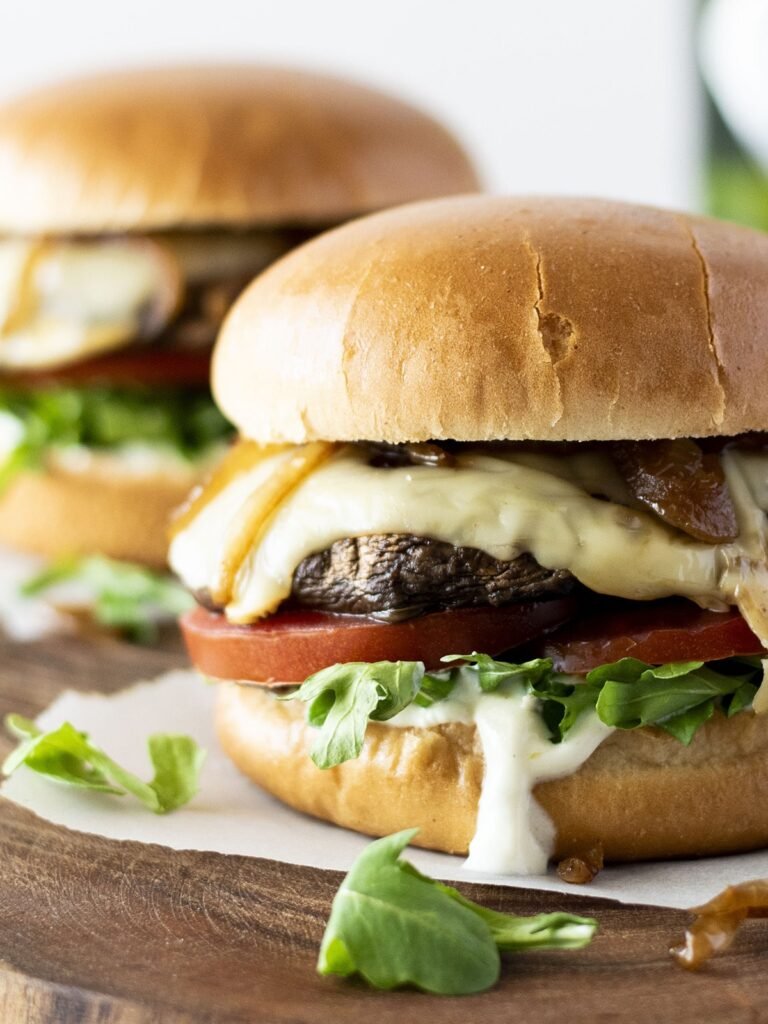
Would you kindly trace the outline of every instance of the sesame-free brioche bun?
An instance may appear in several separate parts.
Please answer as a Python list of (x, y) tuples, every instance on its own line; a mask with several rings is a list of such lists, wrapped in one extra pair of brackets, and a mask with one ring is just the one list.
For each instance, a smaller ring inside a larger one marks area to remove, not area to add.
[(0, 106), (0, 233), (73, 233), (142, 230), (188, 226), (253, 226), (291, 223), (323, 224), (405, 201), (472, 190), (479, 186), (469, 159), (451, 134), (420, 110), (370, 88), (329, 76), (271, 67), (235, 64), (133, 70), (97, 75), (46, 87)]
[(0, 495), (0, 543), (28, 552), (54, 558), (85, 554), (97, 554), (159, 568), (166, 565), (168, 523), (172, 513), (186, 498), (195, 479), (156, 472), (144, 474), (91, 471), (68, 472), (64, 469), (52, 467), (38, 471), (25, 471), (14, 477)]
[(463, 196), (421, 203), (370, 216), (322, 235), (284, 257), (253, 282), (230, 312), (214, 355), (213, 392), (223, 410), (245, 436), (260, 442), (303, 442), (314, 439), (401, 442), (452, 438), (460, 441), (645, 439), (734, 434), (768, 427), (768, 389), (765, 385), (768, 347), (768, 235), (715, 220), (622, 203), (597, 200)]
[[(619, 861), (731, 853), (768, 846), (768, 808), (764, 799), (768, 770), (768, 717), (743, 711), (729, 720), (719, 713), (701, 728), (688, 748), (658, 728), (613, 732), (575, 774), (537, 785), (534, 794), (556, 827), (555, 859), (602, 843), (606, 860)], [(455, 723), (425, 728), (399, 728), (370, 722), (360, 757), (325, 771), (316, 768), (308, 754), (317, 732), (305, 722), (305, 706), (277, 700), (266, 688), (221, 683), (217, 707), (217, 731), (223, 747), (241, 771), (279, 799), (302, 812), (377, 837), (409, 827), (420, 828), (415, 844), (451, 853), (466, 853), (474, 832), (484, 759), (474, 725)]]

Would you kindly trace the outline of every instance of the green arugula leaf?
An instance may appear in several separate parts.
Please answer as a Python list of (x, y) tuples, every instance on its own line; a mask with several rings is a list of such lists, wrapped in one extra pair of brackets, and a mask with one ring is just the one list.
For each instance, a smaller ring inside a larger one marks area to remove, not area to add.
[(634, 658), (627, 657), (615, 662), (606, 664), (595, 669), (588, 673), (587, 680), (593, 684), (603, 684), (608, 682), (635, 683), (648, 669), (652, 672), (654, 678), (678, 678), (702, 666), (703, 662), (671, 663), (655, 668), (646, 663)]
[(157, 621), (159, 617), (176, 617), (194, 606), (194, 600), (178, 582), (171, 577), (133, 564), (120, 562), (99, 555), (61, 560), (26, 582), (20, 590), (24, 596), (35, 596), (43, 594), (58, 584), (69, 582), (80, 584), (92, 595), (94, 620), (107, 627), (119, 629), (138, 642), (152, 642), (157, 634)]
[(8, 777), (24, 763), (40, 774), (46, 775), (68, 784), (110, 793), (121, 794), (122, 790), (114, 785), (105, 774), (90, 758), (90, 748), (86, 737), (67, 723), (45, 735), (35, 723), (18, 715), (10, 714), (5, 719), (6, 730), (21, 741), (16, 749), (7, 757), (2, 766), (2, 773)]
[(594, 710), (605, 724), (626, 730), (655, 724), (688, 745), (699, 728), (719, 709), (730, 715), (750, 706), (764, 673), (760, 659), (733, 658), (707, 665), (698, 661), (652, 666), (631, 657), (593, 670), (583, 680), (554, 671), (550, 659), (537, 659), (517, 665), (477, 653), (445, 656), (441, 661), (458, 666), (426, 674), (422, 662), (351, 663), (332, 666), (310, 677), (301, 687), (281, 699), (299, 699), (308, 703), (308, 721), (321, 732), (311, 754), (318, 767), (325, 768), (359, 756), (369, 720), (389, 719), (413, 702), (427, 708), (451, 695), (462, 673), (474, 676), (482, 692), (525, 692), (535, 697), (553, 743), (562, 742), (583, 714)]
[(155, 813), (167, 813), (187, 803), (197, 793), (199, 776), (206, 754), (189, 736), (156, 733), (148, 740), (149, 752), (154, 771), (154, 778), (148, 784), (115, 762), (103, 751), (91, 743), (86, 735), (67, 723), (44, 734), (35, 723), (19, 715), (12, 714), (5, 717), (5, 728), (20, 741), (17, 747), (6, 759), (2, 766), (2, 775), (9, 776), (23, 765), (38, 773), (58, 782), (82, 788), (118, 795), (130, 793)]
[(604, 723), (618, 728), (629, 729), (647, 725), (659, 725), (676, 716), (687, 713), (711, 700), (732, 694), (744, 683), (749, 681), (748, 675), (728, 675), (716, 671), (699, 662), (672, 664), (655, 668), (633, 659), (625, 659), (612, 665), (604, 666), (587, 674), (587, 683), (591, 685), (602, 684), (596, 704), (597, 713)]
[(389, 662), (367, 663), (360, 662), (331, 666), (311, 676), (295, 691), (282, 699), (298, 699), (308, 704), (308, 722), (321, 731), (311, 751), (312, 760), (320, 768), (326, 768), (357, 757), (361, 751), (368, 719), (382, 721), (391, 718), (410, 704), (418, 692), (424, 673), (424, 666), (418, 662)]
[(435, 884), (454, 899), (470, 909), (484, 921), (490, 929), (496, 945), (500, 950), (511, 952), (534, 948), (557, 949), (583, 948), (590, 943), (597, 929), (597, 922), (591, 918), (585, 918), (561, 912), (539, 914), (532, 916), (517, 916), (491, 910), (465, 898), (454, 888), (435, 882)]
[(500, 950), (519, 950), (529, 948), (576, 948), (588, 944), (597, 928), (596, 921), (565, 914), (545, 914), (529, 918), (516, 917), (489, 910), (463, 897), (458, 891), (428, 878), (399, 857), (417, 831), (413, 828), (372, 842), (355, 862), (334, 899), (330, 917), (321, 945), (317, 967), (319, 974), (360, 975), (376, 988), (388, 989), (410, 984), (428, 992), (446, 995), (468, 994), (483, 991), (495, 984), (500, 972)]
[(711, 699), (688, 710), (677, 714), (658, 723), (659, 727), (666, 731), (686, 746), (690, 744), (697, 730), (713, 716), (715, 708), (715, 700)]
[(541, 714), (550, 732), (553, 742), (561, 742), (583, 712), (594, 709), (599, 692), (599, 685), (587, 682), (572, 683), (573, 677), (552, 673), (531, 686), (529, 691), (541, 701)]
[(414, 703), (422, 707), (429, 707), (450, 696), (456, 684), (456, 674), (448, 672), (449, 673), (425, 673), (422, 679), (420, 688), (414, 699)]
[(530, 685), (534, 685), (549, 674), (552, 669), (552, 659), (536, 659), (520, 664), (507, 663), (496, 660), (487, 655), (474, 652), (467, 655), (448, 655), (441, 658), (442, 663), (464, 662), (477, 668), (479, 688), (485, 692), (493, 692), (506, 683), (512, 681)]
[(758, 689), (758, 685), (752, 682), (744, 682), (734, 692), (731, 698), (727, 701), (726, 710), (727, 717), (729, 717), (751, 706)]

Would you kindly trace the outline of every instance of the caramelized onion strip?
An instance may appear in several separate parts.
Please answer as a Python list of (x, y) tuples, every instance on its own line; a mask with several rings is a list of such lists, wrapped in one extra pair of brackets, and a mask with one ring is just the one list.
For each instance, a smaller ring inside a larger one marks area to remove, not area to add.
[(238, 476), (251, 470), (258, 463), (269, 457), (287, 449), (288, 445), (271, 445), (263, 446), (251, 441), (240, 441), (233, 446), (215, 466), (205, 480), (193, 489), (184, 503), (174, 513), (168, 532), (171, 539), (188, 527), (207, 505), (219, 495)]
[(743, 921), (747, 919), (768, 917), (768, 879), (759, 879), (727, 887), (706, 904), (690, 909), (697, 917), (686, 930), (684, 943), (669, 951), (679, 966), (692, 970), (698, 969), (711, 957), (728, 949)]
[(238, 516), (237, 526), (228, 538), (215, 583), (211, 590), (211, 596), (217, 604), (224, 605), (228, 603), (238, 571), (250, 551), (257, 543), (269, 520), (292, 491), (315, 469), (333, 454), (337, 446), (332, 442), (316, 441), (298, 447), (290, 457), (278, 467), (273, 475), (247, 499)]

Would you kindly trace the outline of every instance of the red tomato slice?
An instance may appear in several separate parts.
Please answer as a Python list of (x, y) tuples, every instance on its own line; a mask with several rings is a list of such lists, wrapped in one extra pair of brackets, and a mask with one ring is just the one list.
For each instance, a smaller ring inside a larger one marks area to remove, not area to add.
[(361, 616), (344, 616), (308, 611), (284, 611), (252, 625), (240, 626), (228, 623), (224, 615), (198, 607), (181, 618), (181, 627), (192, 662), (206, 675), (216, 678), (276, 685), (301, 681), (328, 665), (355, 661), (420, 660), (430, 669), (441, 667), (440, 659), (444, 654), (478, 651), (494, 655), (528, 641), (567, 620), (578, 606), (576, 598), (566, 598), (497, 608), (478, 608), (432, 613), (392, 625)]
[(4, 375), (3, 383), (25, 387), (36, 387), (55, 384), (92, 385), (143, 386), (208, 385), (210, 372), (210, 353), (153, 349), (149, 347), (145, 349), (131, 349), (60, 367), (27, 373)]
[(653, 664), (692, 660), (707, 661), (742, 655), (760, 655), (764, 653), (762, 645), (735, 607), (721, 613), (703, 610), (681, 598), (649, 603), (627, 602), (612, 606), (585, 619), (568, 624), (547, 638), (541, 654), (552, 659), (560, 671), (583, 674), (600, 665), (611, 663), (625, 657), (632, 657)]

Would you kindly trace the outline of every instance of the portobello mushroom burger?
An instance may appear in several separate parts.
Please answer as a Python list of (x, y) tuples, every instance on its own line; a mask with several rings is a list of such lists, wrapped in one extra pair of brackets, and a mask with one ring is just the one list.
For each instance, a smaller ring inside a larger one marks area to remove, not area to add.
[(375, 836), (418, 826), (417, 844), (469, 856), (468, 866), (486, 872), (541, 873), (549, 861), (600, 845), (608, 861), (698, 855), (751, 849), (768, 844), (768, 697), (762, 680), (768, 625), (768, 235), (708, 219), (608, 201), (470, 196), (412, 204), (329, 231), (278, 261), (247, 289), (228, 316), (213, 356), (213, 393), (242, 438), (176, 519), (169, 561), (199, 603), (181, 622), (194, 665), (218, 684), (217, 730), (227, 754), (259, 785), (302, 812)]

